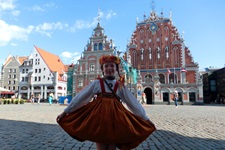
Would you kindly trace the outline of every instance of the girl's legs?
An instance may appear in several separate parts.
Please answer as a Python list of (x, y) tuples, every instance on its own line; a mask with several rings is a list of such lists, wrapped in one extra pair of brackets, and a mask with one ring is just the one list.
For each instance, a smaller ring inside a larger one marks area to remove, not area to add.
[(97, 150), (106, 150), (106, 145), (101, 143), (96, 143)]
[(106, 150), (116, 150), (116, 145), (114, 144), (108, 144), (108, 149)]
[(97, 150), (116, 150), (116, 145), (112, 144), (108, 144), (96, 143)]

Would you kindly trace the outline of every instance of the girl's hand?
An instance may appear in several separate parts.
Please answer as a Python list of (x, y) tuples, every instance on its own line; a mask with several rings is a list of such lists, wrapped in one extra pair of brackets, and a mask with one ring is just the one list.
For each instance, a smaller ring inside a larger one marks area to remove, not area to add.
[(62, 112), (61, 114), (57, 116), (56, 121), (59, 122), (61, 121), (63, 117), (67, 115), (65, 112)]

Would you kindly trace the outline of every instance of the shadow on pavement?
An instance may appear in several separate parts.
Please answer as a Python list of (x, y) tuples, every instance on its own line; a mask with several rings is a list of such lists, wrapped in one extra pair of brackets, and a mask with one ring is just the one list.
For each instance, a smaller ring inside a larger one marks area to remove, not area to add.
[[(19, 149), (27, 150), (34, 149), (32, 150), (41, 149), (73, 149), (77, 150), (84, 149), (95, 149), (95, 143), (87, 141), (85, 142), (79, 142), (75, 140), (62, 130), (59, 125), (55, 124), (46, 124), (31, 122), (8, 120), (0, 119), (0, 143), (1, 147), (0, 149), (5, 150), (12, 149), (21, 150)], [(173, 132), (162, 130), (157, 130), (142, 143), (138, 147), (138, 149), (160, 149), (158, 150), (165, 149), (219, 149), (221, 150), (225, 148), (225, 140), (213, 139), (208, 138), (188, 137)]]

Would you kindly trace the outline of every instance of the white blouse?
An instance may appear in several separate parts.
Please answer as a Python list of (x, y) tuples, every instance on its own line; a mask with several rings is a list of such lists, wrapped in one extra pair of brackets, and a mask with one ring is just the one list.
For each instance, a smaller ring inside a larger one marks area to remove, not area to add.
[[(91, 101), (91, 100), (94, 96), (95, 95), (102, 92), (101, 89), (100, 82), (99, 80), (95, 80), (86, 87), (75, 96), (72, 100), (69, 105), (64, 111), (65, 113), (69, 113), (86, 104)], [(134, 96), (128, 89), (125, 85), (121, 88), (118, 87), (118, 88), (116, 92), (117, 94), (121, 99), (127, 106), (130, 111), (134, 114), (137, 115), (145, 120), (148, 120), (149, 118), (146, 114), (146, 113), (144, 109)], [(116, 80), (107, 80), (107, 82), (113, 84), (112, 88), (113, 90), (116, 82)], [(112, 93), (106, 84), (104, 83), (105, 88), (105, 92)]]

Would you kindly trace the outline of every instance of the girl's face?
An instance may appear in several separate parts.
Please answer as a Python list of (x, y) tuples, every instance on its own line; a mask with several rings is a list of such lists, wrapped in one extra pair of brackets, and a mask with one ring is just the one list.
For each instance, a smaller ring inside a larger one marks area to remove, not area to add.
[(103, 72), (105, 76), (115, 76), (116, 68), (116, 64), (112, 62), (108, 62), (108, 63), (103, 64)]

